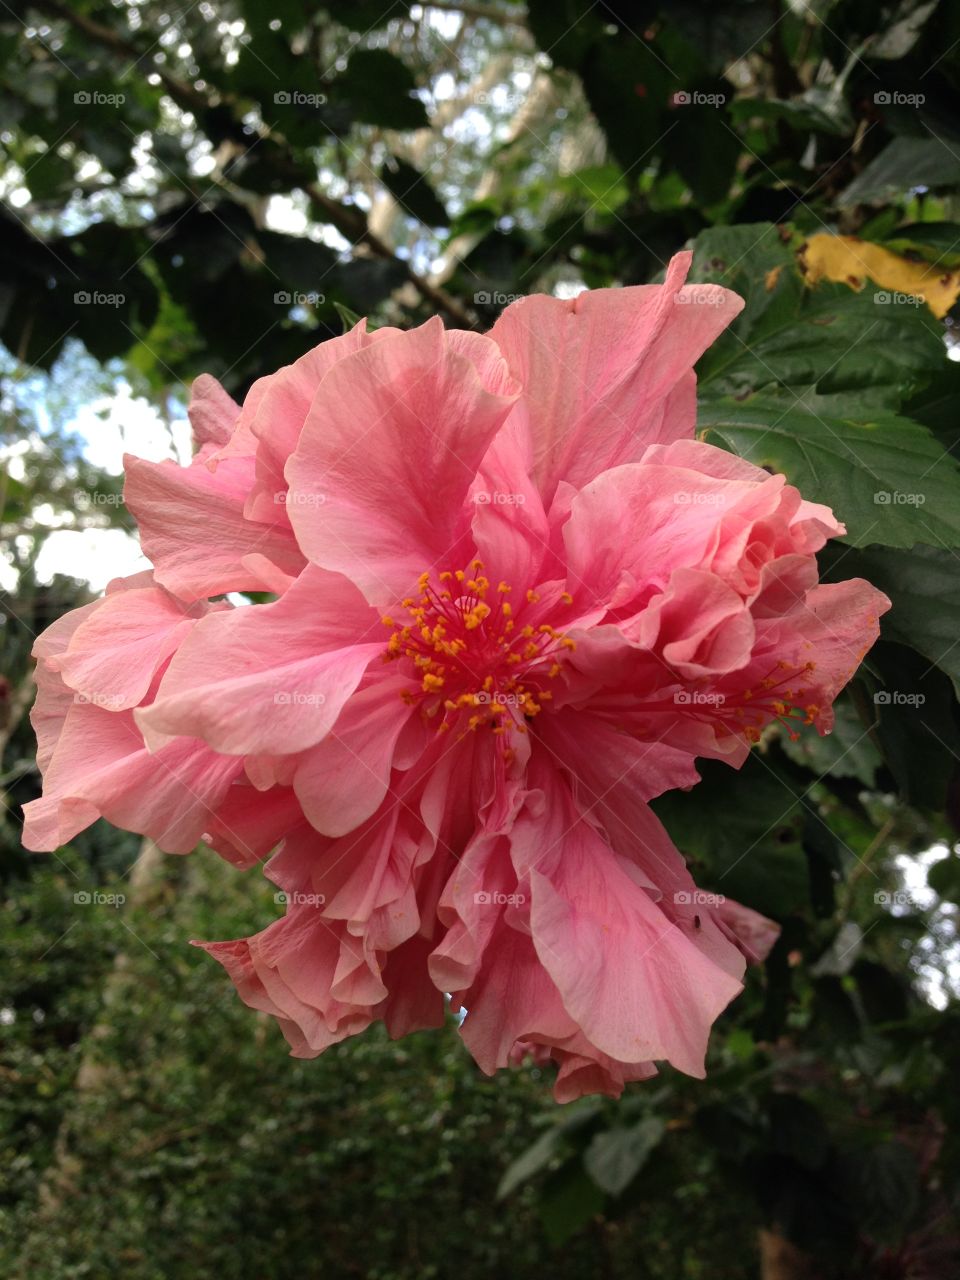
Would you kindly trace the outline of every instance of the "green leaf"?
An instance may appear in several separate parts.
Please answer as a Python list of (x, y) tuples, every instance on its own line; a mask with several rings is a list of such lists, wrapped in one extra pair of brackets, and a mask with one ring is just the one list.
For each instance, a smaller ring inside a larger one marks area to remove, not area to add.
[(936, 189), (955, 185), (960, 179), (960, 159), (956, 150), (937, 138), (897, 137), (877, 156), (837, 198), (837, 202), (842, 208), (862, 203), (873, 204), (896, 199), (917, 187)]
[(497, 1199), (505, 1199), (520, 1185), (548, 1167), (562, 1149), (563, 1135), (559, 1127), (555, 1126), (546, 1130), (533, 1144), (508, 1166), (502, 1177), (497, 1190)]
[(349, 331), (360, 321), (362, 317), (338, 301), (334, 301), (333, 305), (343, 324), (345, 332)]
[(927, 874), (928, 885), (937, 893), (939, 897), (956, 903), (960, 901), (960, 857), (952, 855), (940, 860), (931, 867)]
[(603, 36), (605, 11), (590, 0), (527, 0), (527, 20), (532, 34), (540, 49), (547, 54), (555, 65), (578, 71), (586, 52), (592, 44)]
[(770, 1102), (769, 1120), (771, 1133), (771, 1145), (774, 1150), (790, 1157), (809, 1170), (816, 1170), (823, 1165), (829, 1152), (829, 1142), (825, 1126), (819, 1110), (798, 1096), (784, 1093), (774, 1095)]
[(804, 733), (794, 742), (785, 733), (780, 740), (781, 749), (792, 761), (809, 769), (818, 777), (828, 775), (838, 778), (854, 778), (868, 788), (874, 785), (877, 770), (881, 763), (880, 756), (865, 730), (864, 725), (848, 698), (842, 697), (834, 704), (835, 722), (833, 731), (824, 737), (814, 733)]
[(579, 1231), (604, 1207), (604, 1194), (580, 1167), (573, 1163), (559, 1170), (547, 1180), (540, 1198), (539, 1211), (546, 1238), (552, 1246), (559, 1246)]
[(669, 96), (676, 83), (656, 53), (642, 40), (624, 38), (620, 33), (615, 36), (606, 35), (592, 45), (579, 70), (588, 102), (607, 138), (611, 152), (626, 172), (635, 172), (642, 157), (662, 141), (669, 147), (668, 138), (677, 121), (665, 126)]
[(414, 167), (398, 157), (389, 157), (382, 167), (380, 173), (381, 180), (400, 205), (412, 216), (431, 227), (449, 225), (449, 219), (446, 210), (424, 175)]
[(884, 246), (898, 253), (914, 251), (930, 262), (943, 263), (949, 269), (960, 263), (960, 224), (952, 222), (921, 222), (898, 228), (884, 241)]
[[(702, 780), (691, 793), (669, 792), (657, 798), (651, 805), (681, 852), (695, 863), (691, 869), (698, 884), (740, 901), (767, 915), (783, 918), (806, 904), (809, 896), (808, 863), (801, 844), (804, 814), (800, 793), (755, 751), (738, 773), (718, 761), (699, 764)], [(718, 822), (715, 815), (723, 813), (723, 822)]]
[(410, 0), (325, 0), (324, 6), (333, 18), (350, 29), (366, 34), (375, 29), (384, 26), (392, 20), (400, 20), (407, 16), (410, 6)]
[(949, 551), (922, 546), (907, 551), (872, 548), (855, 553), (834, 552), (825, 559), (836, 559), (836, 574), (844, 579), (855, 573), (866, 578), (891, 598), (894, 607), (882, 618), (882, 634), (888, 640), (912, 647), (949, 676), (960, 697), (960, 566), (957, 555)]
[[(913, 648), (889, 640), (897, 623), (887, 624), (901, 611), (897, 592), (890, 591), (894, 609), (883, 618), (883, 634), (886, 638), (871, 649), (860, 683), (869, 684), (874, 734), (903, 799), (919, 809), (943, 810), (960, 755), (960, 736), (955, 715), (955, 703), (949, 677)], [(841, 567), (845, 574), (852, 570), (846, 561)]]
[(664, 1121), (649, 1116), (630, 1128), (620, 1127), (597, 1133), (584, 1153), (584, 1165), (591, 1178), (603, 1191), (616, 1196), (620, 1195), (640, 1171), (665, 1133)]
[(835, 112), (830, 113), (815, 102), (801, 97), (795, 100), (782, 100), (774, 98), (740, 98), (730, 104), (731, 115), (737, 122), (748, 122), (753, 119), (782, 120), (798, 131), (809, 131), (840, 135), (846, 133), (846, 121)]
[(430, 123), (423, 104), (416, 96), (416, 85), (411, 71), (400, 59), (384, 49), (359, 50), (352, 54), (345, 72), (333, 83), (333, 89), (348, 100), (353, 116), (362, 122), (400, 130), (426, 127)]
[(884, 408), (897, 411), (905, 398), (942, 369), (944, 358), (941, 327), (924, 307), (885, 305), (885, 295), (868, 287), (859, 293), (845, 285), (821, 283), (808, 288), (798, 268), (796, 252), (802, 245), (790, 230), (765, 223), (707, 230), (697, 238), (690, 280), (722, 284), (743, 296), (747, 306), (702, 358), (697, 368), (702, 391), (744, 399), (762, 390), (766, 396), (783, 397), (789, 406), (797, 407), (797, 400), (819, 413), (855, 417)]
[(771, 400), (751, 399), (747, 404), (727, 399), (700, 402), (699, 425), (703, 438), (757, 464), (784, 474), (807, 498), (827, 504), (847, 526), (846, 540), (857, 547), (873, 543), (905, 548), (921, 543), (960, 547), (960, 470), (933, 435), (919, 424), (891, 415), (867, 423), (820, 416)]

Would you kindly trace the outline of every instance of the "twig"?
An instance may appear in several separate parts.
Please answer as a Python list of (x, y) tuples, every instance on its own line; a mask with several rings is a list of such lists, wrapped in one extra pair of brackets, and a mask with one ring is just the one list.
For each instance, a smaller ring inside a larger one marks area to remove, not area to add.
[[(457, 299), (421, 275), (407, 262), (400, 258), (369, 228), (365, 214), (359, 209), (341, 204), (323, 192), (315, 182), (303, 183), (300, 167), (287, 140), (264, 124), (260, 134), (275, 144), (277, 152), (264, 154), (264, 161), (278, 173), (298, 186), (323, 210), (331, 224), (355, 243), (362, 243), (377, 257), (399, 262), (407, 279), (427, 302), (457, 325), (467, 328), (475, 328), (475, 319)], [(95, 42), (138, 63), (147, 55), (134, 43), (110, 28), (68, 7), (57, 0), (32, 0), (33, 7), (69, 24)], [(172, 98), (182, 107), (192, 112), (206, 112), (217, 106), (227, 106), (232, 110), (239, 127), (239, 100), (231, 93), (217, 91), (215, 96), (209, 95), (171, 73), (159, 64), (151, 64), (151, 73), (156, 74)]]

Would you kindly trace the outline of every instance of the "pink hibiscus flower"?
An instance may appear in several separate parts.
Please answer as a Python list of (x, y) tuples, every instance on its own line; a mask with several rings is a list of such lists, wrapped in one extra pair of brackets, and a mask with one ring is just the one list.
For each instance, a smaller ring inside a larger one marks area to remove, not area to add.
[[(112, 586), (105, 599), (60, 621), (41, 638), (37, 722), (46, 793), (27, 808), (26, 845), (51, 849), (101, 814), (182, 853), (202, 835), (229, 860), (248, 866), (274, 851), (265, 872), (286, 897), (285, 915), (251, 938), (201, 944), (225, 965), (245, 1002), (276, 1017), (297, 1056), (311, 1056), (382, 1018), (392, 1036), (443, 1022), (445, 992), (464, 1013), (462, 1037), (486, 1073), (528, 1054), (557, 1063), (557, 1099), (620, 1091), (664, 1061), (699, 1077), (712, 1022), (740, 989), (745, 962), (766, 957), (777, 928), (744, 907), (701, 894), (647, 802), (667, 789), (694, 785), (698, 755), (740, 765), (767, 726), (831, 728), (831, 704), (874, 640), (887, 599), (863, 580), (820, 586), (814, 553), (843, 527), (784, 480), (695, 439), (695, 362), (743, 304), (718, 286), (683, 287), (691, 255), (677, 255), (663, 285), (588, 292), (570, 302), (535, 296), (509, 306), (488, 336), (445, 330), (436, 319), (411, 332), (357, 328), (253, 386), (241, 410), (211, 378), (198, 379), (190, 412), (200, 448), (190, 467), (127, 460), (127, 495), (155, 573)], [(268, 605), (235, 608), (209, 598), (254, 589), (277, 594)]]

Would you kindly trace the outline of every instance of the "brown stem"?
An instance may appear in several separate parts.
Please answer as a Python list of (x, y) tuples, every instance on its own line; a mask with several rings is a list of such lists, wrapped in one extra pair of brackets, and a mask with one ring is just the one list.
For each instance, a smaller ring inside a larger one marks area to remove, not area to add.
[(761, 1280), (821, 1280), (821, 1276), (812, 1259), (775, 1230), (761, 1229), (759, 1233), (761, 1268)]

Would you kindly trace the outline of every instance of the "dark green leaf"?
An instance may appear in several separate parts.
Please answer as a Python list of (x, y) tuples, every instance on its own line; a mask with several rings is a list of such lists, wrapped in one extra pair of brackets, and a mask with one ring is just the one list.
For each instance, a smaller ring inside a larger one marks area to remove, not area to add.
[(424, 175), (411, 165), (398, 157), (391, 157), (384, 163), (380, 173), (381, 180), (401, 206), (411, 215), (429, 226), (446, 226), (449, 221), (446, 210)]
[(615, 1196), (620, 1195), (640, 1171), (665, 1133), (665, 1126), (662, 1120), (649, 1116), (630, 1128), (615, 1128), (597, 1133), (584, 1153), (584, 1165), (591, 1178), (604, 1191)]
[(904, 418), (888, 416), (862, 422), (813, 414), (757, 397), (748, 402), (701, 400), (698, 425), (704, 438), (773, 471), (782, 472), (808, 498), (829, 505), (847, 528), (846, 540), (856, 546), (878, 543), (906, 549), (918, 543), (960, 546), (960, 470), (929, 430)]

